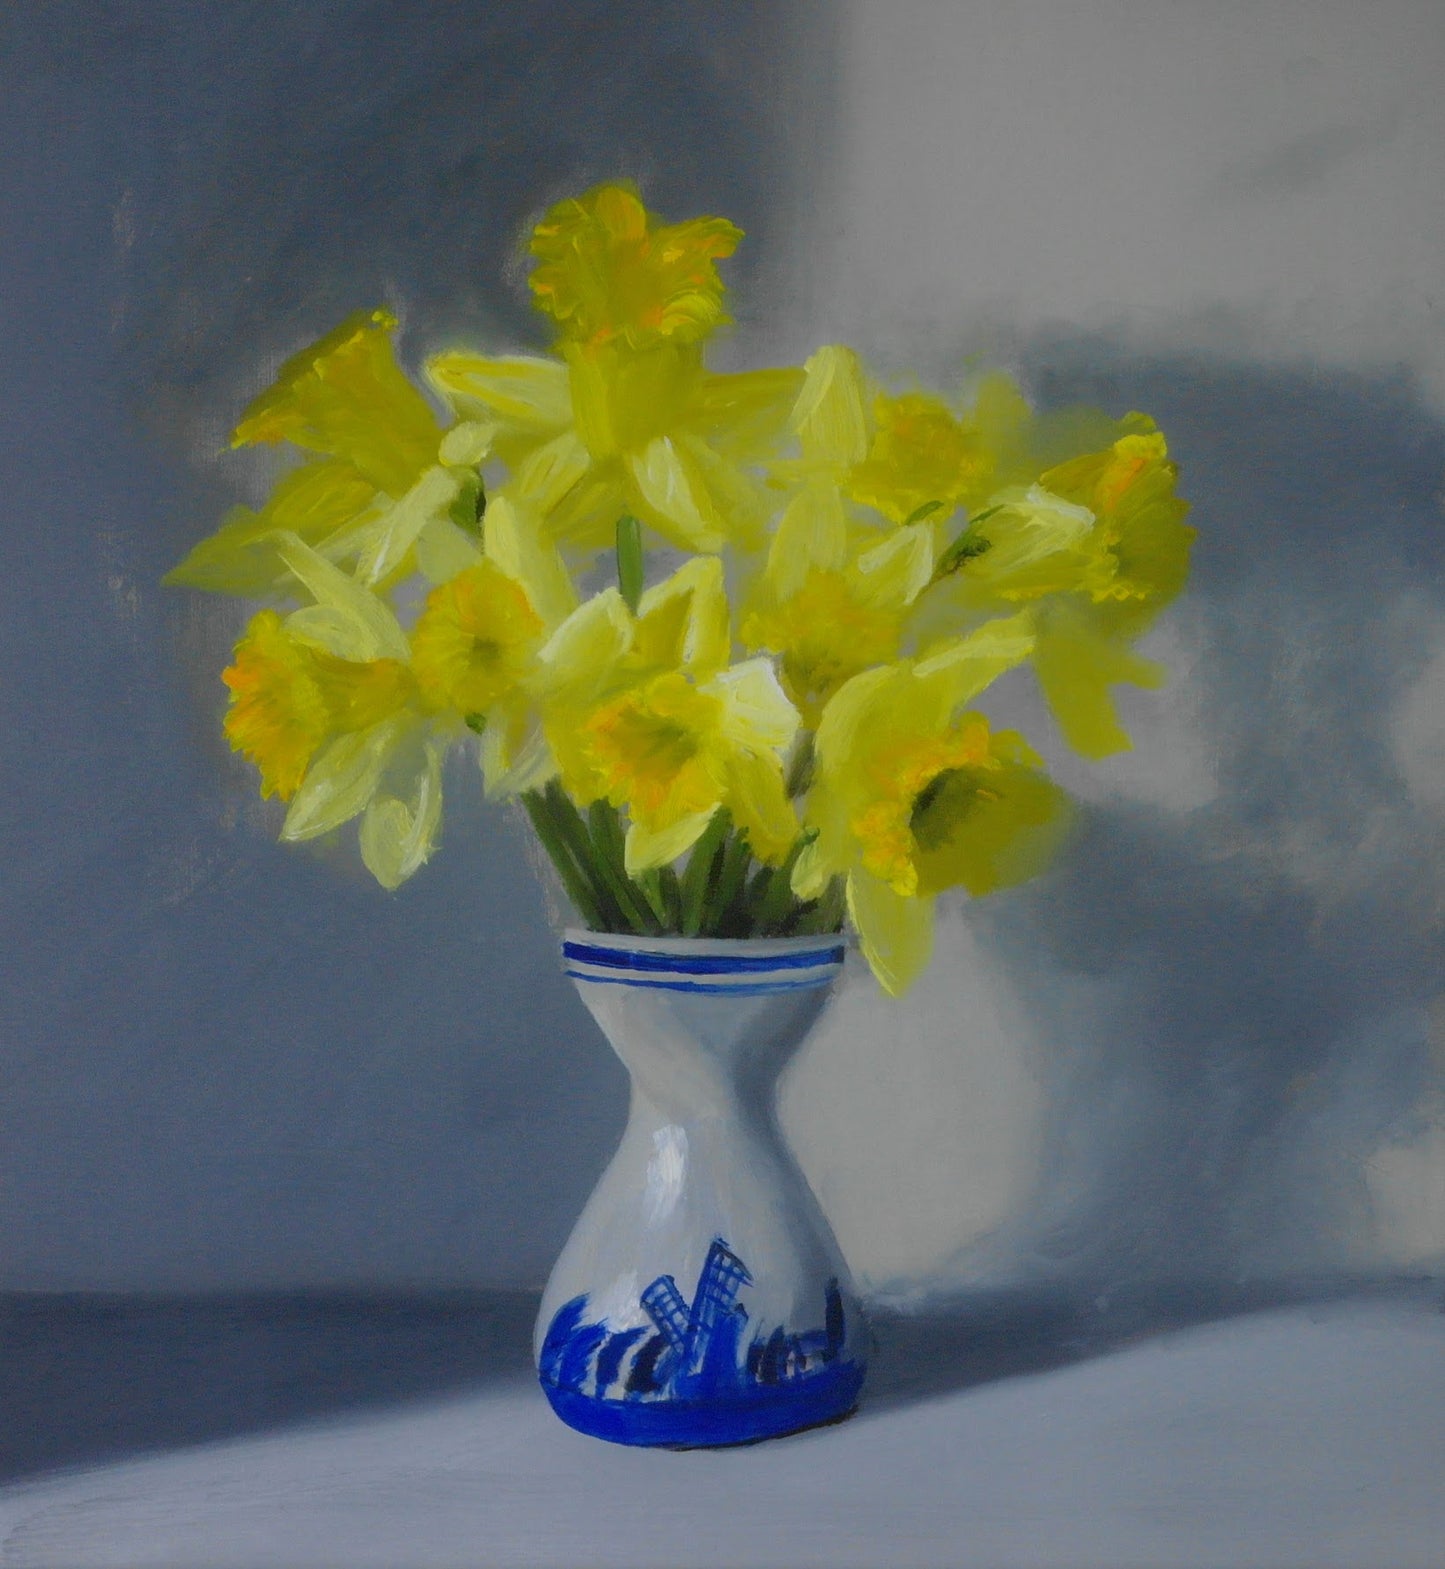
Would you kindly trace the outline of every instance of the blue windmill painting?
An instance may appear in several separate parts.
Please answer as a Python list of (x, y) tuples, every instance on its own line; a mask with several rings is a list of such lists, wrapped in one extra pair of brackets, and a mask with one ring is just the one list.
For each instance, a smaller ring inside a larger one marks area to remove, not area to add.
[(640, 1293), (640, 1304), (652, 1323), (614, 1330), (587, 1320), (588, 1297), (575, 1297), (557, 1312), (549, 1328), (540, 1357), (540, 1379), (556, 1411), (574, 1426), (633, 1444), (677, 1444), (742, 1442), (845, 1415), (854, 1405), (864, 1370), (845, 1356), (848, 1323), (837, 1279), (830, 1279), (824, 1293), (822, 1326), (795, 1333), (778, 1324), (766, 1335), (747, 1336), (751, 1318), (739, 1294), (754, 1281), (744, 1261), (720, 1237), (713, 1240), (689, 1302), (671, 1274), (660, 1275)]

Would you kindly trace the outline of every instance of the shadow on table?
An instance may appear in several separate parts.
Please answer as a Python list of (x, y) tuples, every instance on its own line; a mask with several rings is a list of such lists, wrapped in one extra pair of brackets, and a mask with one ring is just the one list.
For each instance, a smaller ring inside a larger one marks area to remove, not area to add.
[[(263, 1431), (302, 1421), (532, 1378), (531, 1331), (539, 1300), (534, 1292), (460, 1292), (393, 1296), (290, 1294), (179, 1298), (0, 1295), (0, 1480)], [(1008, 1378), (1039, 1374), (1176, 1330), (1257, 1312), (1350, 1296), (1440, 1293), (1440, 1284), (1354, 1284), (1271, 1288), (1157, 1287), (1121, 1296), (1013, 1291), (975, 1292), (907, 1310), (875, 1308), (871, 1311), (875, 1347), (861, 1414), (866, 1416)]]
[(278, 1294), (179, 1298), (75, 1295), (0, 1296), (0, 1479), (265, 1430), (301, 1420), (531, 1377), (530, 1336), (539, 1298), (533, 1292), (462, 1291), (427, 1295)]
[(1122, 1295), (1044, 1294), (1019, 1290), (969, 1293), (907, 1309), (874, 1307), (870, 1313), (875, 1345), (861, 1412), (875, 1413), (1005, 1379), (1042, 1373), (1183, 1329), (1267, 1311), (1362, 1297), (1440, 1296), (1439, 1283), (1394, 1280), (1357, 1281), (1220, 1288), (1202, 1285), (1156, 1286)]

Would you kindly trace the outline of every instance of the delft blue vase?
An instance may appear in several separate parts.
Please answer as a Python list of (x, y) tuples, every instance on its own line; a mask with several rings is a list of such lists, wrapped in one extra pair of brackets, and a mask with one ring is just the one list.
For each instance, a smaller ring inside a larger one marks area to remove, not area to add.
[(542, 1387), (561, 1420), (584, 1433), (632, 1446), (713, 1446), (756, 1441), (837, 1420), (855, 1408), (865, 1369), (867, 1330), (851, 1279), (830, 1228), (782, 1136), (775, 1109), (776, 1079), (824, 1008), (844, 962), (841, 936), (735, 940), (614, 936), (569, 931), (563, 945), (566, 970), (632, 1078), (630, 1118), (619, 1149), (594, 1192), (551, 1276), (539, 1315), (535, 1348)]

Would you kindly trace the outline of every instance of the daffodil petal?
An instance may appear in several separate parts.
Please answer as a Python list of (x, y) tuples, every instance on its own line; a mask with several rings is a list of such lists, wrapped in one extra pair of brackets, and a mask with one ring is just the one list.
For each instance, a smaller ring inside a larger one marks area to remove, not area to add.
[(376, 584), (399, 569), (425, 525), (440, 517), (445, 517), (459, 493), (461, 479), (455, 472), (440, 466), (433, 466), (424, 472), (412, 487), (377, 518), (361, 548), (357, 565), (357, 577), (364, 584)]
[(716, 556), (699, 556), (687, 562), (662, 583), (644, 592), (639, 602), (637, 616), (637, 645), (640, 654), (660, 666), (680, 666), (699, 676), (707, 677), (726, 666), (731, 650), (729, 614), (722, 564)]
[(652, 829), (637, 821), (631, 823), (627, 832), (624, 849), (624, 863), (627, 874), (631, 876), (669, 864), (683, 854), (696, 843), (715, 814), (715, 809), (691, 814)]
[(932, 954), (934, 899), (924, 896), (902, 897), (885, 882), (862, 868), (855, 868), (847, 878), (847, 905), (866, 959), (884, 991), (895, 997), (902, 995), (926, 969)]
[(716, 694), (723, 699), (722, 734), (735, 744), (753, 750), (781, 753), (792, 744), (801, 722), (798, 712), (779, 684), (773, 662), (766, 658), (756, 658), (737, 664), (715, 677), (702, 689)]
[(332, 740), (314, 761), (291, 802), (281, 833), (282, 840), (298, 841), (316, 837), (346, 823), (364, 810), (374, 795), (392, 755), (404, 737), (407, 722), (399, 716), (363, 731), (342, 735)]
[(1132, 652), (1127, 646), (1094, 632), (1083, 618), (1076, 620), (1058, 616), (1042, 620), (1033, 664), (1042, 692), (1067, 744), (1085, 758), (1096, 759), (1133, 748), (1131, 739), (1119, 720), (1109, 687), (1122, 682), (1155, 689), (1165, 683), (1164, 668)]
[(167, 584), (257, 598), (270, 592), (286, 570), (277, 553), (279, 534), (289, 532), (323, 548), (350, 525), (366, 518), (380, 494), (375, 485), (348, 464), (332, 460), (312, 461), (284, 476), (261, 511), (236, 507), (218, 530), (201, 542), (163, 579)]
[(788, 504), (780, 518), (770, 546), (766, 571), (768, 585), (780, 600), (796, 595), (812, 570), (838, 571), (847, 560), (847, 520), (841, 493), (831, 479), (812, 477)]
[(705, 441), (684, 432), (677, 439), (678, 447), (690, 467), (696, 483), (707, 494), (709, 515), (719, 519), (733, 545), (744, 550), (759, 549), (765, 535), (773, 505), (773, 501), (740, 464), (725, 457)]
[(536, 448), (517, 464), (508, 488), (519, 499), (546, 515), (589, 473), (593, 460), (574, 430), (566, 430)]
[(417, 568), (430, 583), (439, 584), (478, 564), (483, 557), (478, 543), (447, 516), (437, 516), (428, 521), (417, 535), (414, 546)]
[(363, 862), (382, 886), (392, 891), (414, 874), (431, 856), (441, 818), (443, 745), (433, 740), (424, 749), (422, 764), (404, 799), (391, 793), (375, 795), (365, 809), (359, 833), (359, 844)]
[(392, 612), (376, 594), (330, 562), (295, 535), (281, 535), (277, 553), (298, 581), (310, 592), (317, 603), (336, 611), (339, 625), (343, 619), (350, 624), (352, 637), (350, 650), (335, 649), (345, 657), (361, 660), (380, 658), (410, 659), (409, 642)]
[(776, 755), (738, 749), (727, 758), (727, 803), (737, 824), (746, 832), (752, 852), (759, 860), (772, 865), (782, 864), (798, 838), (800, 826), (785, 787), (781, 765)]
[(866, 386), (860, 362), (852, 350), (839, 344), (821, 347), (805, 363), (805, 380), (791, 419), (806, 459), (842, 470), (862, 461), (868, 452), (868, 427)]
[(848, 577), (861, 603), (870, 607), (885, 609), (901, 608), (911, 604), (930, 582), (934, 565), (934, 539), (931, 525), (925, 522), (900, 528), (881, 543), (859, 555)]
[(555, 546), (544, 538), (535, 513), (500, 491), (489, 502), (485, 518), (485, 554), (505, 573), (521, 584), (538, 615), (547, 626), (556, 626), (575, 610), (577, 603), (575, 587)]
[(1008, 670), (1023, 662), (1036, 650), (1035, 620), (1028, 612), (1021, 612), (1013, 616), (996, 618), (964, 636), (934, 647), (926, 658), (917, 661), (913, 670), (917, 680), (937, 686), (948, 709), (956, 708), (970, 700)]
[(709, 493), (697, 474), (686, 463), (672, 439), (660, 437), (650, 442), (640, 453), (627, 454), (626, 462), (638, 505), (646, 521), (681, 549), (715, 552), (726, 542), (722, 525), (713, 510)]
[(511, 797), (539, 788), (557, 773), (557, 765), (542, 728), (528, 721), (517, 735), (505, 715), (488, 725), (481, 738), (480, 758), (485, 794), (490, 799)]
[(829, 867), (819, 846), (819, 841), (815, 838), (803, 847), (795, 861), (791, 877), (791, 886), (794, 893), (799, 899), (807, 901), (819, 898), (825, 890), (835, 872)]
[(616, 589), (609, 589), (587, 600), (558, 626), (537, 655), (542, 669), (542, 684), (549, 694), (569, 702), (585, 702), (607, 684), (617, 663), (633, 644), (633, 620)]
[(440, 462), (447, 465), (474, 469), (485, 460), (490, 452), (498, 428), (495, 421), (462, 421), (446, 432), (441, 441), (438, 454)]
[(488, 357), (458, 350), (434, 356), (426, 362), (425, 371), (428, 380), (459, 413), (496, 417), (512, 428), (539, 433), (560, 431), (570, 423), (572, 415), (567, 368), (556, 360), (530, 356)]

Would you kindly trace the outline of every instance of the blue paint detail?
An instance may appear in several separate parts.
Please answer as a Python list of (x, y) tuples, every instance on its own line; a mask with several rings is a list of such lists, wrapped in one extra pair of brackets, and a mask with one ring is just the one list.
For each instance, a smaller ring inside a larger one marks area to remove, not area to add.
[(823, 963), (842, 964), (845, 949), (841, 943), (809, 950), (780, 953), (772, 956), (674, 954), (651, 951), (634, 951), (604, 947), (572, 941), (563, 941), (564, 958), (574, 961), (633, 971), (658, 971), (690, 975), (751, 973), (815, 967)]
[(778, 1325), (767, 1336), (745, 1341), (749, 1316), (738, 1294), (754, 1282), (745, 1264), (719, 1237), (711, 1245), (690, 1304), (671, 1275), (658, 1276), (638, 1299), (655, 1326), (654, 1333), (638, 1326), (614, 1332), (586, 1320), (587, 1297), (575, 1297), (557, 1312), (545, 1338), (540, 1363), (540, 1379), (555, 1411), (572, 1427), (613, 1441), (641, 1445), (714, 1445), (747, 1442), (838, 1419), (853, 1410), (865, 1371), (860, 1363), (844, 1359), (845, 1311), (836, 1279), (826, 1286), (822, 1328), (795, 1334)]
[(591, 974), (568, 968), (566, 972), (572, 978), (594, 983), (619, 985), (628, 987), (733, 996), (751, 996), (812, 989), (830, 984), (834, 977), (826, 975), (815, 978), (768, 983), (760, 982), (720, 985), (694, 981), (667, 981), (631, 976), (614, 976)]
[(633, 1399), (598, 1399), (545, 1383), (543, 1388), (554, 1411), (568, 1425), (591, 1436), (633, 1446), (672, 1447), (712, 1447), (755, 1442), (836, 1421), (850, 1414), (857, 1404), (865, 1370), (856, 1363), (840, 1362), (804, 1379), (763, 1390), (751, 1391), (704, 1402)]
[(610, 1336), (600, 1350), (596, 1361), (596, 1383), (599, 1390), (607, 1391), (617, 1381), (623, 1359), (632, 1345), (648, 1333), (644, 1327), (639, 1326), (630, 1330)]

